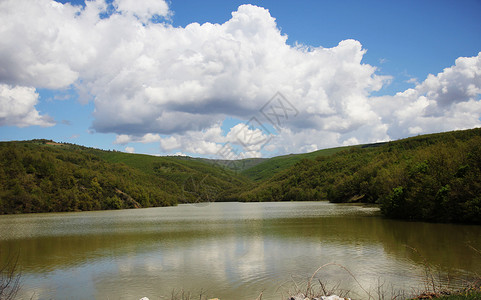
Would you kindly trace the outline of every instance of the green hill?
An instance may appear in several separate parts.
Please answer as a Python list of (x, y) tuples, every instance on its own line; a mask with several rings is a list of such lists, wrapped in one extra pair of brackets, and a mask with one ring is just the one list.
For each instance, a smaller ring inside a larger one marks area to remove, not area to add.
[(291, 167), (303, 159), (313, 159), (320, 156), (329, 156), (346, 149), (350, 147), (339, 147), (333, 148), (320, 150), (313, 152), (301, 154), (293, 154), (275, 157), (261, 161), (257, 164), (249, 168), (245, 169), (240, 173), (255, 181), (260, 181), (268, 179), (275, 175), (277, 173)]
[(236, 160), (229, 160), (213, 159), (209, 159), (197, 158), (200, 160), (207, 163), (212, 164), (219, 165), (229, 169), (235, 172), (242, 172), (255, 166), (269, 159), (265, 158), (251, 158)]
[(46, 140), (36, 140), (19, 142), (0, 142), (0, 214), (11, 213), (65, 211), (92, 210), (160, 206), (164, 206), (203, 201), (222, 201), (228, 199), (245, 185), (249, 185), (249, 180), (222, 167), (193, 159), (181, 157), (160, 157), (99, 150), (71, 144), (61, 144)]
[(420, 136), (387, 143), (375, 144), (348, 148), (328, 156), (318, 156), (313, 159), (302, 159), (289, 168), (274, 174), (270, 179), (259, 182), (254, 188), (239, 195), (241, 201), (308, 201), (328, 200), (332, 202), (359, 202), (380, 204), (383, 215), (395, 218), (449, 222), (458, 222), (481, 223), (481, 128), (472, 130), (458, 131)]
[(255, 181), (261, 181), (272, 178), (276, 174), (293, 166), (300, 161), (304, 159), (315, 159), (318, 157), (328, 157), (345, 150), (352, 148), (365, 148), (378, 147), (386, 143), (376, 143), (360, 145), (329, 148), (307, 153), (283, 155), (267, 159), (261, 159), (251, 166), (245, 167), (241, 170), (241, 174)]

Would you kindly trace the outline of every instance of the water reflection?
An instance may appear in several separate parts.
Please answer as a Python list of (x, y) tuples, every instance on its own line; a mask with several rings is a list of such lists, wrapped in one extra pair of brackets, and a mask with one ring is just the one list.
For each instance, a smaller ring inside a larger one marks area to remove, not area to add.
[[(333, 261), (349, 268), (365, 288), (375, 285), (379, 277), (401, 289), (409, 289), (418, 284), (423, 274), (423, 258), (409, 247), (415, 248), (430, 263), (449, 273), (465, 274), (479, 270), (481, 261), (467, 243), (481, 250), (481, 226), (469, 226), (404, 222), (381, 219), (374, 208), (314, 202), (316, 203), (216, 203), (203, 207), (184, 205), (177, 207), (119, 211), (63, 214), (44, 214), (0, 217), (0, 252), (20, 251), (19, 263), (24, 275), (23, 297), (30, 299), (33, 293), (40, 298), (86, 298), (135, 299), (145, 295), (154, 298), (167, 295), (174, 289), (185, 289), (193, 292), (206, 291), (208, 295), (226, 299), (254, 299), (264, 290), (263, 299), (280, 299), (279, 286), (286, 281), (307, 279), (319, 266)], [(356, 289), (356, 281), (340, 268), (329, 267), (318, 274), (330, 282), (341, 281), (346, 288)]]

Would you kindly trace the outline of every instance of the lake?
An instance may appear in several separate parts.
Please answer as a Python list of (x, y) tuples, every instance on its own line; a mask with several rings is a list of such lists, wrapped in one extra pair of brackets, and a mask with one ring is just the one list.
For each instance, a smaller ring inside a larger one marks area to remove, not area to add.
[(324, 202), (285, 202), (281, 203), (216, 203), (130, 210), (65, 213), (13, 215), (0, 216), (0, 253), (3, 261), (8, 253), (19, 254), (18, 264), (22, 273), (22, 287), (19, 299), (139, 299), (145, 296), (151, 299), (164, 299), (173, 293), (190, 292), (198, 299), (201, 292), (205, 295), (222, 299), (256, 299), (262, 291), (262, 299), (285, 299), (296, 284), (304, 285), (317, 268), (328, 263), (337, 263), (350, 271), (333, 264), (323, 268), (314, 276), (331, 286), (339, 284), (339, 289), (350, 289), (352, 297), (359, 299), (367, 298), (364, 288), (374, 294), (379, 285), (388, 292), (403, 290), (411, 293), (413, 288), (423, 289), (427, 262), (434, 273), (455, 284), (457, 278), (469, 277), (481, 269), (481, 255), (471, 248), (481, 250), (481, 226), (475, 226), (398, 221), (381, 218), (377, 208)]

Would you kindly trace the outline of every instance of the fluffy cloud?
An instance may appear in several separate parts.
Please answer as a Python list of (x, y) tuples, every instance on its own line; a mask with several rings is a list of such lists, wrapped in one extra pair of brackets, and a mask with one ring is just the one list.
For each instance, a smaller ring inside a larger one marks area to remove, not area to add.
[[(166, 2), (162, 0), (135, 1), (131, 0), (115, 0), (109, 5), (103, 0), (87, 1), (84, 8), (47, 0), (2, 0), (0, 4), (0, 83), (6, 86), (58, 89), (75, 88), (82, 101), (94, 101), (95, 107), (92, 128), (98, 132), (117, 133), (116, 144), (159, 142), (163, 152), (179, 151), (203, 155), (215, 155), (227, 144), (234, 147), (225, 153), (233, 154), (238, 147), (243, 147), (242, 155), (259, 156), (262, 149), (280, 153), (309, 151), (337, 145), (372, 142), (427, 132), (480, 126), (480, 57), (459, 58), (454, 66), (397, 95), (373, 98), (370, 94), (389, 82), (390, 77), (377, 75), (375, 67), (361, 62), (366, 51), (357, 40), (345, 40), (331, 48), (289, 45), (267, 9), (251, 5), (242, 5), (232, 15), (231, 19), (222, 24), (191, 24), (183, 28), (157, 22), (159, 17), (168, 18), (172, 15)], [(33, 114), (29, 117), (2, 119), (3, 125), (34, 124), (43, 125), (52, 124), (35, 110), (36, 96), (28, 101), (11, 95), (9, 101)], [(235, 125), (224, 134), (219, 126), (227, 116), (258, 122)], [(283, 97), (272, 98), (279, 91)]]
[(170, 14), (169, 8), (166, 2), (162, 0), (145, 0), (141, 1), (133, 0), (115, 0), (114, 4), (119, 11), (128, 14), (130, 14), (138, 18), (144, 23), (147, 23), (152, 17), (159, 16), (168, 17)]
[(291, 46), (286, 43), (287, 36), (282, 35), (269, 11), (252, 5), (242, 5), (225, 24), (191, 24), (183, 28), (175, 28), (167, 24), (143, 23), (155, 14), (167, 16), (169, 12), (164, 1), (148, 1), (133, 5), (131, 0), (118, 0), (114, 2), (115, 11), (107, 19), (99, 17), (109, 9), (102, 0), (87, 1), (85, 8), (63, 5), (49, 0), (11, 0), (1, 2), (1, 16), (3, 26), (0, 53), (4, 67), (0, 74), (0, 81), (46, 88), (65, 88), (74, 84), (82, 95), (91, 95), (96, 106), (94, 128), (100, 132), (141, 135), (148, 133), (170, 134), (205, 129), (220, 121), (227, 115), (248, 119), (277, 91), (281, 91), (304, 113), (303, 121), (290, 124), (295, 127), (330, 126), (321, 116), (339, 116), (343, 121), (342, 130), (349, 130), (370, 116), (366, 97), (370, 91), (379, 89), (385, 79), (374, 74), (376, 68), (360, 63), (365, 51), (359, 42), (352, 40), (343, 41), (333, 48)]
[(135, 153), (135, 149), (136, 148), (132, 147), (127, 146), (126, 148), (125, 146), (125, 152), (130, 153)]
[(124, 145), (130, 143), (146, 143), (159, 142), (163, 152), (170, 152), (181, 149), (191, 153), (197, 153), (203, 155), (214, 155), (222, 148), (221, 144), (227, 142), (226, 138), (223, 134), (219, 124), (215, 124), (215, 125), (207, 129), (200, 131), (188, 131), (181, 134), (175, 134), (168, 136), (161, 136), (158, 134), (146, 134), (142, 136), (131, 135), (121, 134), (123, 135), (118, 135), (114, 143)]
[(139, 143), (148, 143), (159, 142), (161, 139), (160, 135), (156, 134), (152, 134), (148, 133), (150, 134), (144, 134), (146, 135), (140, 137), (138, 136), (132, 136), (123, 134), (121, 135), (117, 135), (116, 139), (113, 144), (119, 144), (124, 145), (132, 142)]
[(147, 134), (143, 136), (127, 135), (118, 135), (115, 141), (116, 144), (143, 143), (160, 142), (160, 147), (163, 152), (168, 153), (179, 150), (185, 151), (193, 154), (197, 154), (225, 159), (238, 159), (252, 157), (260, 157), (262, 148), (268, 145), (268, 144), (274, 136), (268, 133), (262, 131), (258, 128), (254, 128), (245, 123), (239, 123), (234, 126), (224, 135), (220, 124), (216, 124), (206, 129), (199, 131), (188, 131), (181, 134), (174, 134), (162, 137), (159, 135)]
[(476, 57), (461, 57), (457, 59), (454, 66), (445, 69), (437, 75), (430, 74), (424, 81), (413, 88), (399, 93), (394, 96), (386, 96), (372, 99), (373, 109), (381, 118), (383, 123), (387, 125), (389, 136), (395, 139), (416, 134), (446, 131), (450, 130), (471, 128), (481, 126), (481, 102), (479, 98), (481, 91), (481, 51)]
[(75, 68), (75, 60), (79, 59), (78, 55), (85, 47), (76, 50), (77, 45), (70, 42), (74, 37), (81, 38), (82, 31), (75, 19), (75, 15), (78, 10), (68, 5), (64, 5), (51, 1), (0, 1), (0, 30), (1, 34), (0, 45), (0, 82), (26, 86), (32, 86), (52, 89), (65, 87), (75, 82), (79, 75)]
[(0, 84), (0, 126), (8, 125), (22, 127), (33, 125), (37, 125), (46, 127), (55, 125), (55, 123), (48, 115), (41, 116), (35, 107), (38, 101), (38, 95), (36, 92), (35, 88), (18, 86), (13, 87), (4, 84)]

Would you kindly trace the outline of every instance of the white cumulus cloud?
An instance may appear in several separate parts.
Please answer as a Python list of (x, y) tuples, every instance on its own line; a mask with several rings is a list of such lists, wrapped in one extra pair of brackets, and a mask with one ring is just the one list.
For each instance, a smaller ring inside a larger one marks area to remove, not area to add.
[(373, 99), (373, 108), (381, 118), (383, 123), (387, 125), (389, 136), (395, 139), (417, 134), (471, 128), (481, 126), (481, 103), (480, 99), (481, 91), (481, 52), (475, 57), (461, 57), (456, 60), (454, 65), (445, 69), (437, 75), (429, 74), (425, 80), (412, 88), (392, 96), (385, 96)]
[(46, 127), (55, 125), (53, 119), (46, 115), (42, 115), (36, 110), (35, 106), (38, 101), (38, 95), (36, 92), (35, 88), (30, 87), (16, 86), (13, 87), (5, 84), (0, 84), (0, 126), (8, 125), (13, 126), (24, 127), (34, 125)]
[(163, 0), (144, 0), (140, 1), (136, 0), (115, 0), (114, 4), (120, 12), (130, 14), (138, 18), (145, 23), (149, 21), (153, 17), (156, 15), (166, 17), (170, 15), (168, 4)]
[(114, 142), (114, 144), (119, 144), (124, 145), (132, 142), (137, 143), (148, 143), (159, 142), (161, 139), (160, 135), (148, 133), (142, 136), (134, 136), (122, 134), (117, 136)]
[[(357, 40), (345, 40), (333, 47), (290, 45), (268, 9), (252, 5), (241, 5), (224, 24), (193, 23), (183, 27), (174, 27), (167, 22), (158, 23), (159, 18), (169, 19), (173, 14), (165, 0), (116, 0), (109, 4), (102, 0), (86, 1), (85, 7), (62, 4), (49, 0), (2, 0), (0, 4), (0, 82), (5, 90), (21, 89), (25, 95), (17, 92), (2, 96), (1, 125), (53, 125), (52, 121), (34, 109), (39, 97), (35, 92), (38, 88), (59, 89), (75, 88), (82, 102), (93, 101), (95, 108), (92, 128), (97, 132), (117, 134), (116, 144), (158, 142), (162, 150), (215, 156), (227, 142), (234, 146), (230, 153), (242, 146), (244, 155), (259, 156), (261, 148), (278, 154), (308, 151), (345, 144), (374, 142), (429, 132), (480, 126), (481, 56), (458, 58), (453, 66), (436, 75), (429, 75), (423, 82), (411, 81), (416, 86), (393, 96), (371, 97), (372, 93), (379, 90), (393, 78), (376, 74), (376, 67), (362, 62), (366, 51)], [(254, 117), (269, 129), (236, 124), (224, 133), (219, 126), (228, 117), (247, 121)], [(272, 97), (280, 91), (284, 98), (277, 102)]]
[(130, 153), (135, 153), (135, 148), (133, 147), (128, 146), (126, 147), (125, 148), (125, 152)]
[(201, 131), (190, 131), (180, 134), (174, 134), (160, 139), (161, 151), (170, 152), (181, 149), (187, 152), (225, 159), (238, 159), (262, 156), (260, 151), (272, 137), (258, 129), (250, 128), (246, 123), (240, 123), (233, 126), (225, 135), (222, 131), (220, 124), (216, 124), (211, 127)]

